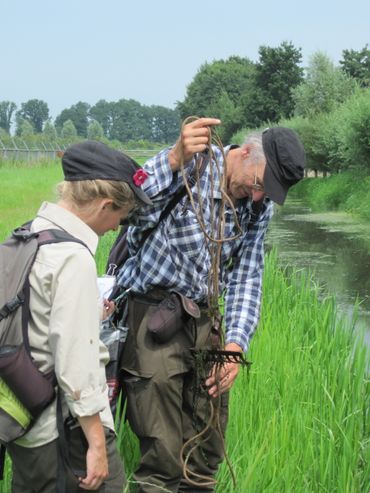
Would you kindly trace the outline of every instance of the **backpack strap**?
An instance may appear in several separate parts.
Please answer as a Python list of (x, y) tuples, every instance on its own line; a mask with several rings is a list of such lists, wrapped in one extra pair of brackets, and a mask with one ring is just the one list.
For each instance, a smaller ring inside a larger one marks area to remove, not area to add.
[[(91, 252), (85, 243), (63, 230), (53, 229), (48, 229), (37, 232), (31, 232), (30, 229), (32, 222), (29, 222), (21, 227), (14, 230), (12, 234), (14, 238), (18, 239), (20, 241), (29, 241), (33, 239), (37, 239), (38, 246), (37, 250), (30, 265), (23, 288), (21, 293), (18, 293), (17, 297), (19, 300), (18, 306), (23, 303), (22, 318), (22, 326), (24, 345), (29, 353), (30, 349), (28, 333), (29, 310), (30, 292), (29, 275), (36, 257), (38, 249), (42, 246), (55, 243), (68, 242), (78, 243), (86, 247), (91, 254)], [(14, 302), (15, 299), (11, 301)]]
[[(117, 237), (110, 251), (106, 267), (106, 272), (109, 272), (112, 265), (116, 266), (115, 269), (120, 269), (129, 256), (127, 241), (127, 236), (128, 224), (126, 220), (122, 225)], [(159, 225), (169, 214), (185, 195), (187, 192), (185, 185), (183, 185), (177, 190), (161, 213), (158, 222), (152, 227), (144, 231), (139, 245), (139, 249), (143, 246), (148, 237), (156, 230)], [(192, 172), (187, 183), (191, 189), (195, 185), (197, 177), (194, 169)], [(204, 156), (198, 172), (200, 177), (203, 175), (208, 161)], [(111, 294), (109, 299), (113, 299), (112, 294)]]

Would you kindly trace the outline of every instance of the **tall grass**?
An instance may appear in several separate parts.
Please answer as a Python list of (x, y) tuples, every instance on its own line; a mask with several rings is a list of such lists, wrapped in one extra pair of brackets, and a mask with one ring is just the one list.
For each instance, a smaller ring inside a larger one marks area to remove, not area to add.
[[(243, 374), (234, 389), (230, 412), (231, 416), (227, 438), (230, 454), (238, 479), (237, 492), (370, 492), (370, 425), (369, 420), (370, 382), (366, 374), (368, 354), (363, 344), (354, 345), (352, 331), (344, 327), (348, 322), (338, 320), (333, 298), (319, 299), (319, 288), (314, 286), (308, 274), (302, 271), (292, 271), (288, 277), (277, 266), (275, 253), (267, 258), (264, 280), (264, 294), (261, 324), (251, 346), (249, 355), (253, 363), (250, 375)], [(232, 492), (227, 470), (222, 468), (218, 492)]]
[(320, 211), (335, 210), (344, 211), (370, 222), (370, 176), (368, 172), (360, 169), (354, 169), (337, 174), (334, 174), (326, 178), (308, 178), (295, 185), (290, 192), (291, 196), (303, 197), (315, 211)]
[[(223, 465), (218, 476), (217, 493), (292, 493), (368, 493), (370, 489), (370, 425), (369, 421), (370, 383), (366, 368), (370, 356), (362, 343), (355, 345), (349, 321), (338, 319), (334, 299), (329, 296), (323, 299), (309, 275), (303, 271), (284, 272), (277, 267), (276, 253), (272, 253), (266, 259), (262, 314), (260, 326), (252, 342), (248, 357), (253, 363), (249, 374), (242, 371), (231, 393), (229, 426), (227, 433), (227, 449), (237, 477), (237, 488), (233, 490), (229, 470)], [(2, 199), (0, 206), (0, 217), (7, 216), (8, 231), (1, 233), (4, 237), (18, 222), (32, 217), (42, 199), (52, 194), (52, 187), (61, 178), (52, 167), (33, 169), (34, 177), (22, 169), (6, 174), (0, 168), (0, 179), (11, 205)], [(119, 431), (118, 445), (125, 462), (128, 477), (132, 482), (132, 472), (138, 460), (138, 445), (127, 424), (123, 424)], [(114, 236), (107, 234), (100, 246), (98, 257), (98, 270), (103, 273), (106, 256)], [(28, 183), (19, 183), (18, 188), (24, 190), (22, 207), (15, 207), (19, 202), (11, 197), (10, 186), (18, 181), (22, 182), (21, 175), (29, 177)], [(0, 488), (0, 493), (8, 493), (10, 473), (7, 464), (5, 481)]]

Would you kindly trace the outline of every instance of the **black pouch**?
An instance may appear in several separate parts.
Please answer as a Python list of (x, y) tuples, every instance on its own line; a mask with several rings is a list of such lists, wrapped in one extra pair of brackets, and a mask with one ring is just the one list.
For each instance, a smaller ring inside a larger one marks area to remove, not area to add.
[(64, 464), (66, 477), (67, 489), (69, 491), (82, 491), (79, 487), (79, 478), (85, 478), (87, 474), (86, 467), (86, 456), (88, 449), (88, 443), (81, 427), (78, 423), (77, 419), (68, 416), (64, 423), (66, 454), (67, 459)]
[(148, 320), (147, 327), (153, 338), (158, 343), (166, 343), (181, 329), (183, 322), (187, 320), (189, 317), (198, 318), (200, 317), (200, 311), (198, 305), (190, 299), (176, 292), (171, 292), (168, 297), (167, 297), (160, 302), (153, 311)]

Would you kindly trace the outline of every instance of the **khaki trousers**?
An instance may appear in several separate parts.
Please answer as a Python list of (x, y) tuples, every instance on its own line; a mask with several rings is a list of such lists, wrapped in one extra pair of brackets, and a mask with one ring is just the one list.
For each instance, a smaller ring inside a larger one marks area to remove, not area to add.
[[(184, 323), (182, 329), (166, 344), (157, 344), (147, 329), (147, 320), (157, 303), (136, 296), (129, 299), (128, 325), (129, 329), (121, 364), (127, 400), (127, 414), (130, 425), (140, 441), (141, 460), (133, 478), (138, 484), (137, 491), (141, 493), (214, 491), (214, 485), (191, 485), (184, 476), (184, 471), (180, 456), (181, 448), (186, 441), (199, 433), (209, 423), (210, 409), (210, 402), (205, 392), (194, 392), (194, 357), (189, 349), (210, 347), (210, 323), (205, 310), (195, 325), (192, 320)], [(197, 474), (213, 478), (223, 457), (223, 444), (219, 434), (212, 425), (206, 436), (207, 440), (201, 442), (189, 456), (188, 469)], [(221, 400), (220, 418), (223, 433), (226, 428), (228, 396), (224, 395)], [(191, 479), (201, 483), (206, 482), (191, 475)]]

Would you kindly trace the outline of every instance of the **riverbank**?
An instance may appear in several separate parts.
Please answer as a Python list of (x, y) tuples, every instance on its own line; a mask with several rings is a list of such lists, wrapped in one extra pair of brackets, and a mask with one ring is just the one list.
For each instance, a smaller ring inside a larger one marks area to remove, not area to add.
[(293, 187), (289, 193), (289, 197), (304, 199), (314, 212), (326, 212), (331, 211), (344, 212), (356, 218), (360, 221), (370, 223), (370, 174), (362, 169), (352, 169), (341, 173), (332, 175), (325, 178), (306, 178)]

